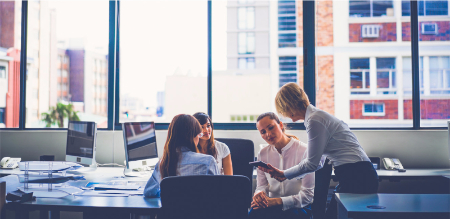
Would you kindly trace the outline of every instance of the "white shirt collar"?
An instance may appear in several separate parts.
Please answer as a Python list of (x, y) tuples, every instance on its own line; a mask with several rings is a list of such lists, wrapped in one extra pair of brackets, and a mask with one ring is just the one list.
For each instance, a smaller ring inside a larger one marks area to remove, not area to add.
[[(292, 146), (294, 142), (294, 138), (291, 138), (291, 139), (286, 146), (284, 146), (281, 150), (282, 153), (287, 150)], [(275, 150), (277, 150), (275, 146), (273, 145), (269, 145)]]

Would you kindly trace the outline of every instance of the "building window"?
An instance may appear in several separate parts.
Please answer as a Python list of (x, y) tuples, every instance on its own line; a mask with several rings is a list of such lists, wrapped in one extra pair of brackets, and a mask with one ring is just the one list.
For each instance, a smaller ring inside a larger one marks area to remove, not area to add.
[[(418, 3), (418, 12), (419, 16), (430, 16), (430, 15), (434, 16), (439, 15), (443, 16), (448, 15), (448, 0), (437, 0), (433, 1), (429, 0), (419, 0)], [(402, 0), (402, 16), (410, 16), (410, 1), (408, 0)]]
[(0, 108), (0, 124), (5, 123), (5, 115), (6, 109), (4, 108)]
[(278, 1), (278, 28), (279, 32), (278, 36), (279, 48), (288, 47), (296, 47), (297, 42), (296, 31), (296, 5), (295, 1)]
[(385, 104), (383, 103), (364, 103), (363, 106), (363, 116), (385, 116)]
[(435, 56), (433, 57), (429, 57), (430, 75), (430, 94), (450, 94), (450, 58), (449, 56), (445, 56), (439, 57)]
[(295, 15), (283, 16), (280, 15), (278, 18), (278, 29), (279, 31), (296, 30), (296, 17)]
[(351, 94), (357, 95), (360, 94), (370, 94), (370, 64), (369, 58), (353, 58), (355, 59), (350, 59), (350, 88)]
[(6, 79), (6, 67), (4, 66), (0, 66), (0, 79)]
[(376, 59), (377, 69), (377, 93), (380, 94), (396, 94), (396, 77), (395, 62), (395, 58), (378, 58)]
[[(412, 69), (411, 71), (412, 66), (411, 57), (403, 57), (403, 84), (403, 91), (404, 95), (411, 95), (412, 93)], [(419, 65), (420, 89), (421, 94), (425, 93), (424, 92), (424, 86), (423, 81), (424, 83), (423, 76), (423, 57), (420, 57), (419, 61)]]
[(255, 27), (255, 8), (253, 7), (241, 7), (239, 8), (238, 9), (238, 29), (254, 29)]
[(255, 34), (253, 33), (239, 33), (238, 38), (238, 53), (241, 54), (254, 54), (255, 50)]
[(255, 58), (239, 58), (238, 61), (238, 65), (239, 69), (255, 69)]
[(349, 16), (352, 17), (374, 17), (389, 16), (393, 16), (394, 14), (393, 5), (393, 1), (391, 0), (384, 0), (386, 1), (380, 0), (350, 0), (349, 3)]
[(296, 47), (296, 42), (297, 38), (296, 37), (296, 33), (280, 33), (279, 36), (279, 48), (288, 47)]
[(279, 72), (280, 70), (279, 79), (279, 87), (283, 86), (285, 84), (290, 82), (294, 82), (297, 83), (297, 61), (296, 56), (287, 56), (285, 57), (279, 57)]

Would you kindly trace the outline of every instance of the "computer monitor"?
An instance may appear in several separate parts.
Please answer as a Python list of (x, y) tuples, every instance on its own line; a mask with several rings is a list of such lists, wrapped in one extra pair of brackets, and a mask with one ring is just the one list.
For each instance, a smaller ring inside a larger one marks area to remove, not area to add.
[(449, 156), (449, 160), (450, 158), (450, 119), (448, 122), (447, 120), (448, 126), (448, 142)]
[(67, 136), (66, 153), (66, 161), (76, 162), (87, 165), (91, 165), (91, 167), (96, 167), (95, 155), (96, 147), (97, 127), (95, 122), (75, 121), (69, 121), (68, 128)]
[(155, 126), (154, 122), (132, 122), (130, 123), (123, 123), (123, 132), (125, 152), (126, 166), (128, 171), (135, 169), (157, 165), (156, 164), (158, 161), (158, 156), (155, 131)]

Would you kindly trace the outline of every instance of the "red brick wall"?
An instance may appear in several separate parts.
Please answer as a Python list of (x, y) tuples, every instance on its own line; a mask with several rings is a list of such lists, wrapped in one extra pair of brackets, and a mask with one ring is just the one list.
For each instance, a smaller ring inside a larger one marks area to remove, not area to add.
[[(428, 100), (422, 100), (420, 101), (421, 109), (421, 119), (450, 119), (450, 99), (430, 99)], [(404, 100), (404, 119), (412, 119), (413, 115), (412, 108), (412, 100)]]
[[(398, 100), (350, 100), (350, 119), (398, 119)], [(363, 104), (365, 103), (384, 103), (385, 105), (385, 116), (363, 116)]]
[(333, 2), (331, 1), (316, 1), (317, 14), (316, 23), (317, 30), (316, 31), (316, 46), (333, 46)]
[(317, 56), (316, 60), (317, 64), (318, 77), (315, 79), (318, 80), (318, 87), (316, 87), (317, 92), (317, 96), (316, 103), (317, 107), (333, 115), (335, 114), (334, 88), (334, 59), (333, 55), (328, 55), (324, 56)]
[(297, 56), (298, 60), (298, 83), (302, 88), (303, 86), (304, 73), (303, 62), (303, 56)]
[[(355, 23), (351, 23), (353, 24), (349, 24), (349, 42), (381, 42), (396, 41), (396, 23), (373, 23), (367, 24)], [(378, 38), (362, 38), (361, 27), (363, 25), (381, 25), (380, 30), (379, 34), (380, 34)]]
[(303, 9), (302, 4), (303, 6), (303, 2), (302, 0), (298, 0), (296, 1), (297, 11), (297, 19), (296, 23), (297, 27), (297, 33), (298, 47), (303, 47)]
[(14, 47), (14, 11), (15, 2), (13, 1), (0, 1), (0, 47), (11, 48), (9, 47)]
[[(419, 31), (420, 41), (450, 41), (450, 21), (429, 21), (425, 22), (419, 22)], [(422, 35), (421, 32), (422, 27), (421, 23), (437, 23), (438, 29), (438, 34), (436, 35)], [(410, 22), (403, 22), (402, 25), (402, 40), (405, 41), (411, 41), (411, 37)]]

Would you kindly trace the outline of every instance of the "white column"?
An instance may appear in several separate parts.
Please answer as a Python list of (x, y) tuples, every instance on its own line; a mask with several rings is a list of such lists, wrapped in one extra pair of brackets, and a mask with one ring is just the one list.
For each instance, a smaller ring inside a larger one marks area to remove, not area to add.
[(397, 1), (393, 1), (394, 9), (394, 15), (396, 19), (396, 28), (397, 42), (402, 42), (402, 22), (401, 20), (402, 16), (402, 12), (401, 5), (402, 1), (398, 0)]
[(403, 60), (401, 55), (400, 55), (396, 57), (396, 84), (398, 99), (398, 119), (399, 121), (403, 121), (404, 119), (404, 106), (403, 87)]
[(424, 91), (424, 95), (430, 95), (430, 69), (429, 60), (429, 56), (423, 56), (423, 79)]
[(377, 94), (377, 73), (376, 58), (374, 57), (370, 57), (370, 91), (370, 95), (372, 96), (376, 96)]

